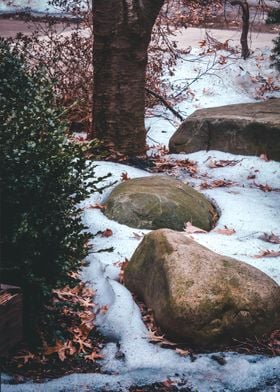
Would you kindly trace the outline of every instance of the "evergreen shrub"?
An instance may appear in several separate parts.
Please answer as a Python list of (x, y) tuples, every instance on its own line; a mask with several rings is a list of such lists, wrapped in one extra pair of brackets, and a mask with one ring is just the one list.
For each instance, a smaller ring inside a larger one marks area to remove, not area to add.
[[(275, 67), (279, 72), (280, 70), (280, 34), (278, 34), (278, 36), (273, 40), (274, 46), (272, 50), (271, 63), (271, 65)], [(268, 12), (268, 16), (266, 20), (267, 25), (268, 24), (279, 24), (280, 22), (280, 1), (278, 0), (279, 6), (278, 8), (274, 8)]]
[(275, 67), (280, 73), (280, 34), (273, 40), (274, 46), (272, 50), (271, 61), (272, 66)]
[(2, 257), (0, 269), (1, 282), (18, 285), (22, 288), (24, 299), (24, 317), (26, 329), (30, 337), (34, 333), (37, 320), (46, 311), (45, 306), (50, 298), (53, 289), (77, 284), (76, 272), (80, 270), (89, 251), (88, 242), (91, 236), (86, 230), (81, 217), (82, 210), (77, 207), (91, 192), (100, 191), (98, 184), (101, 178), (94, 178), (94, 166), (86, 161), (84, 147), (67, 139), (65, 135), (65, 126), (61, 121), (62, 111), (56, 107), (51, 84), (42, 69), (28, 69), (22, 57), (11, 49), (5, 41), (1, 39), (0, 44), (0, 153), (2, 224)]

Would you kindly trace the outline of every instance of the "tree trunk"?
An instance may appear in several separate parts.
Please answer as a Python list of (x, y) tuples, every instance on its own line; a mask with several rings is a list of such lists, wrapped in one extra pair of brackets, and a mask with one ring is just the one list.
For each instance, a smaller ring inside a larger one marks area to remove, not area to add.
[(242, 57), (245, 61), (248, 56), (249, 58), (250, 52), (248, 45), (248, 41), (249, 23), (249, 6), (247, 2), (248, 1), (237, 0), (233, 0), (232, 2), (231, 0), (231, 5), (236, 6), (234, 5), (238, 5), (241, 7), (242, 11), (242, 23), (243, 21), (242, 28), (242, 32), (240, 42), (241, 42), (242, 52)]
[(93, 109), (94, 129), (96, 137), (100, 139), (108, 146), (128, 156), (143, 156), (146, 151), (146, 133), (144, 123), (145, 97), (145, 82), (147, 59), (147, 51), (154, 22), (165, 0), (93, 0), (94, 58), (94, 90)]

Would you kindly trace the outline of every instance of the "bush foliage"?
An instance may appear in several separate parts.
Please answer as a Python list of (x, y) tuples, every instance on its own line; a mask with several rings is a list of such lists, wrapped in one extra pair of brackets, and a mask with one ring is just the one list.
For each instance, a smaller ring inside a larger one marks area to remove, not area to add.
[(51, 86), (42, 69), (27, 70), (23, 58), (13, 52), (5, 42), (0, 41), (0, 134), (1, 168), (2, 224), (2, 249), (1, 278), (2, 282), (18, 285), (23, 289), (26, 327), (31, 336), (34, 332), (34, 326), (50, 297), (52, 289), (78, 283), (73, 273), (79, 271), (88, 252), (88, 243), (90, 236), (81, 220), (81, 210), (77, 206), (90, 192), (98, 190), (99, 179), (92, 180), (94, 167), (86, 162), (84, 148), (67, 140), (65, 136), (65, 126), (60, 119), (62, 112), (56, 108)]
[(274, 66), (280, 73), (280, 34), (273, 40), (274, 46), (272, 50), (271, 61), (272, 59), (272, 66)]
[[(278, 34), (278, 36), (273, 40), (274, 46), (272, 50), (271, 61), (271, 65), (277, 69), (279, 72), (280, 70), (280, 34)], [(268, 14), (266, 21), (267, 24), (279, 24), (280, 22), (280, 1), (278, 0), (279, 6), (278, 8), (275, 8), (269, 11)]]

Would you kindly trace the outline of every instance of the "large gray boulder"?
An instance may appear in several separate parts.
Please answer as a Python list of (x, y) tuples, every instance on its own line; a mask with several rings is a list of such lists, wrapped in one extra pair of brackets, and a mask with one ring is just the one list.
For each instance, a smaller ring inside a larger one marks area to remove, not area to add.
[(169, 142), (169, 146), (170, 152), (175, 153), (185, 152), (190, 153), (202, 150), (217, 150), (236, 154), (249, 155), (259, 155), (266, 152), (270, 159), (280, 160), (280, 99), (272, 99), (264, 102), (231, 105), (213, 108), (197, 110), (183, 122), (171, 138)]
[(180, 181), (173, 178), (161, 176), (151, 176), (149, 177), (143, 177), (125, 181), (114, 188), (106, 201), (105, 215), (111, 219), (131, 227), (138, 228), (149, 229), (170, 228), (176, 230), (182, 230), (186, 222), (190, 221), (194, 225), (205, 230), (210, 230), (215, 222), (217, 215), (213, 206), (203, 195)]
[(233, 338), (239, 339), (259, 337), (280, 327), (280, 287), (271, 279), (259, 270), (247, 264), (228, 257), (219, 255), (207, 249), (181, 233), (166, 229), (161, 229), (150, 233), (145, 236), (133, 255), (125, 271), (125, 285), (142, 299), (149, 308), (153, 309), (156, 321), (168, 337), (195, 347), (204, 348), (222, 348), (226, 345), (231, 344)]

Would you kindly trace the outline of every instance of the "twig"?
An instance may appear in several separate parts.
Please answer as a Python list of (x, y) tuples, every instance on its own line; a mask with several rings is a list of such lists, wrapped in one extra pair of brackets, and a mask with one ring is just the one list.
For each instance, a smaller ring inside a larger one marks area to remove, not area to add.
[(145, 90), (151, 95), (155, 97), (161, 101), (166, 108), (170, 110), (176, 117), (182, 121), (184, 121), (184, 117), (169, 104), (162, 96), (152, 90), (151, 90), (147, 87), (145, 87)]

